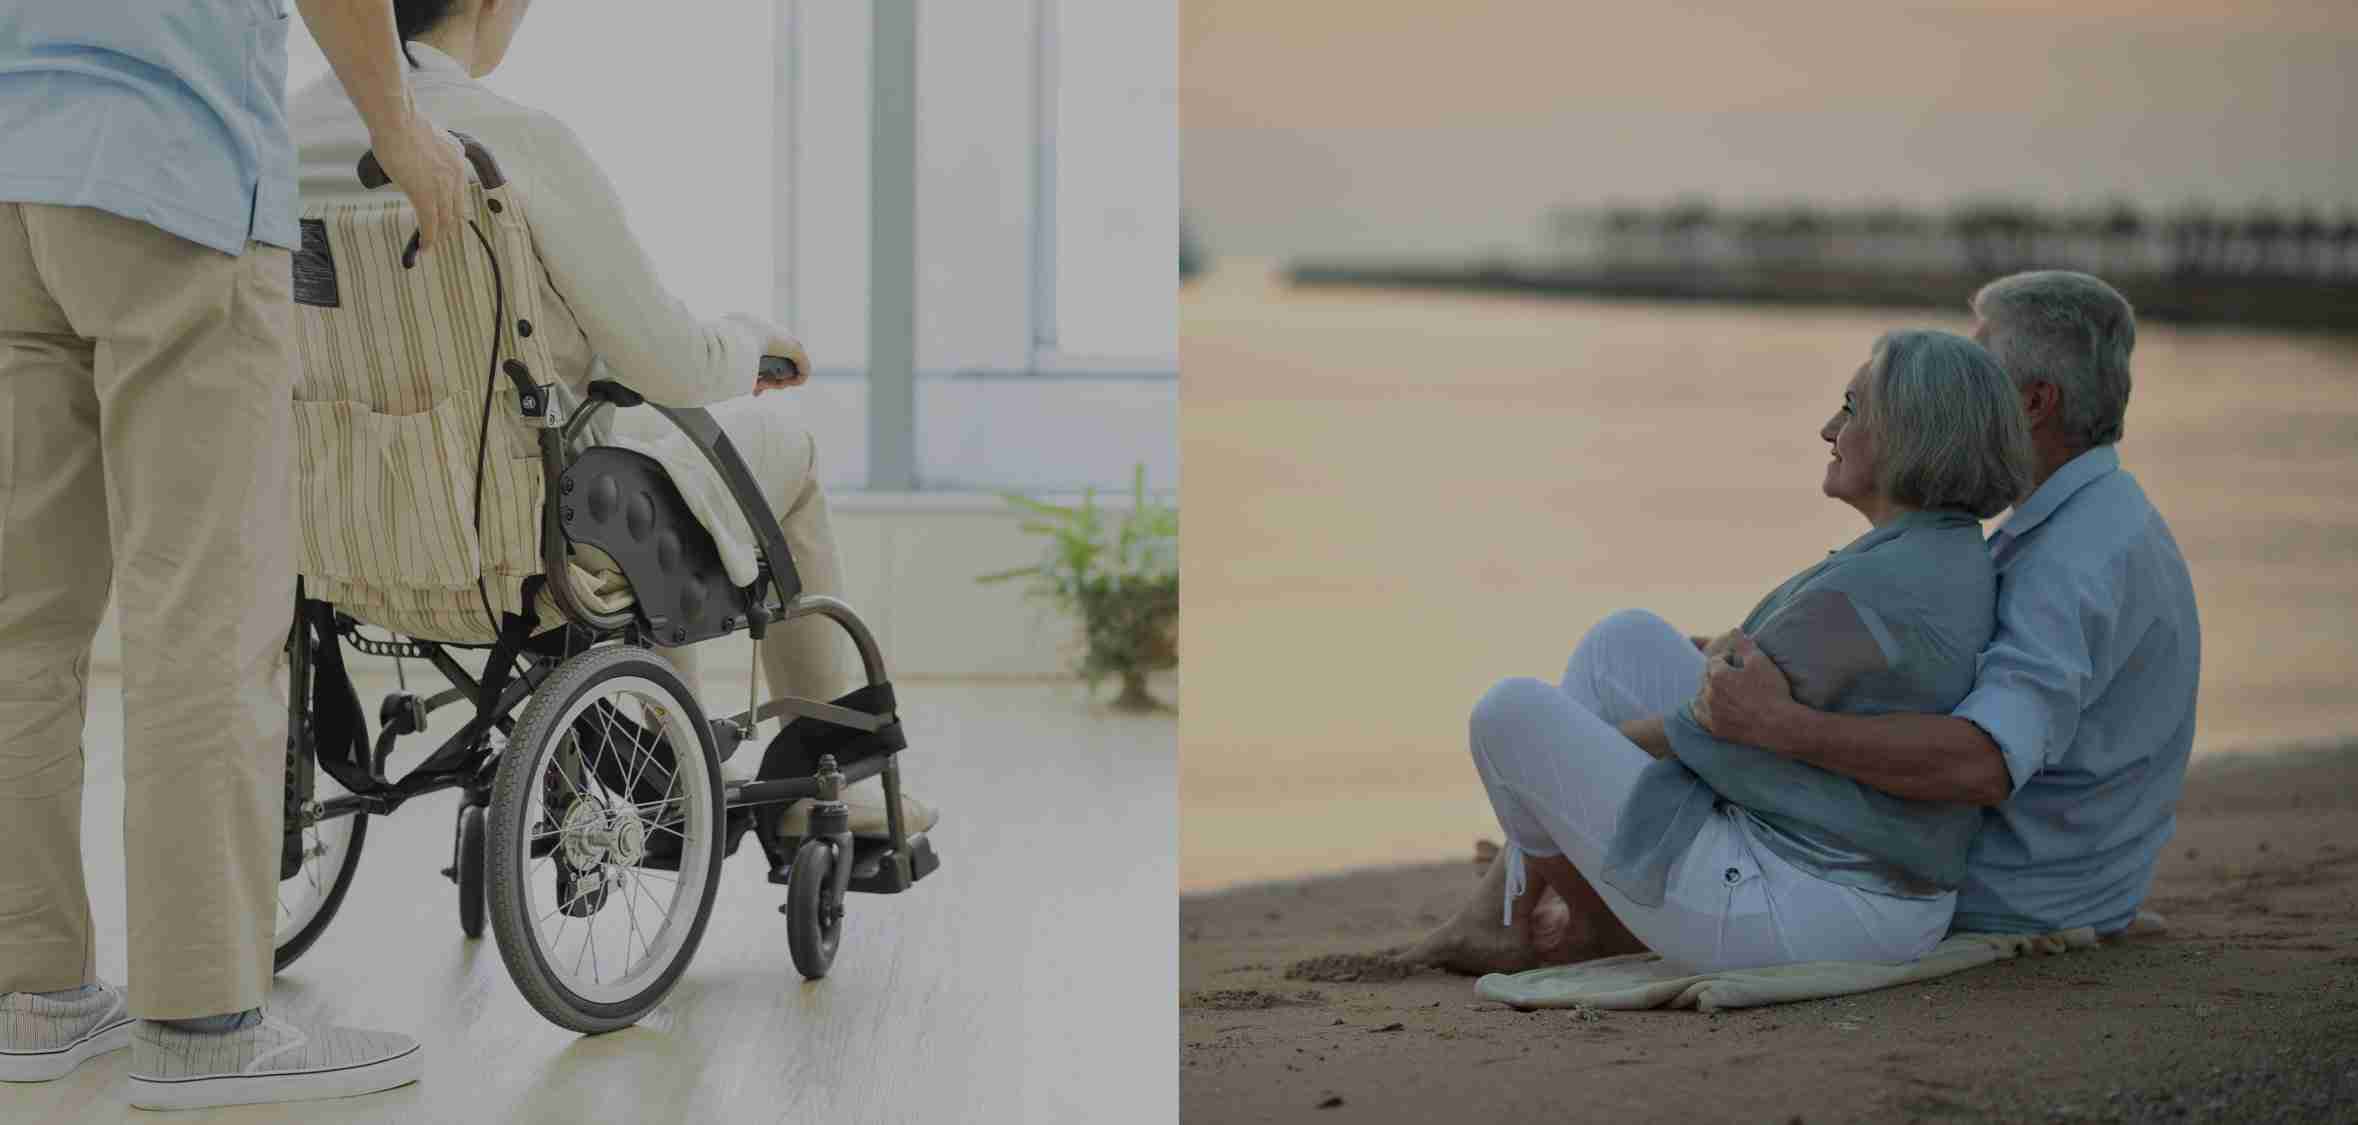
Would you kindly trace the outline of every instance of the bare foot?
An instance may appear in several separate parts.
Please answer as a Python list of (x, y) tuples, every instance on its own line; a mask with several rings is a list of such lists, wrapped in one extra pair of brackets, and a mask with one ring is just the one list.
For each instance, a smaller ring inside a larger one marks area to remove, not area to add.
[(1401, 960), (1414, 964), (1429, 965), (1464, 975), (1518, 972), (1540, 967), (1542, 963), (1516, 930), (1493, 923), (1488, 925), (1448, 926), (1428, 937), (1402, 955)]
[(1493, 862), (1465, 907), (1438, 930), (1400, 956), (1402, 960), (1468, 975), (1516, 972), (1595, 957), (1594, 941), (1584, 929), (1576, 925), (1567, 902), (1538, 880), (1532, 880), (1515, 905), (1512, 924), (1499, 924), (1496, 912), (1505, 887), (1504, 861)]
[(1595, 956), (1587, 950), (1591, 944), (1575, 927), (1568, 902), (1551, 889), (1545, 889), (1528, 914), (1525, 941), (1539, 962), (1546, 965), (1565, 964)]

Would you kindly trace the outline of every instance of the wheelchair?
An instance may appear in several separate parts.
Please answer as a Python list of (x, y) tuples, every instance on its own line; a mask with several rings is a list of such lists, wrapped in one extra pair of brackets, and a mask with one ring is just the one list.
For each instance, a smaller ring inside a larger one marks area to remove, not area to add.
[[(713, 909), (722, 861), (753, 836), (784, 895), (788, 952), (803, 978), (825, 977), (837, 952), (848, 895), (902, 893), (940, 866), (929, 839), (905, 823), (898, 756), (907, 746), (876, 638), (847, 604), (803, 591), (783, 532), (734, 446), (705, 410), (647, 404), (679, 428), (715, 469), (758, 541), (752, 582), (732, 581), (715, 542), (653, 457), (596, 441), (599, 411), (645, 402), (621, 382), (598, 380), (579, 404), (559, 381), (529, 322), (538, 308), (529, 223), (490, 151), (462, 136), (470, 166), (468, 241), (421, 263), (406, 202), (307, 208), (295, 273), (304, 367), (297, 394), (302, 575), (287, 643), (288, 735), (275, 968), (289, 967), (319, 940), (351, 889), (370, 822), (427, 793), (459, 789), (449, 868), (462, 934), (476, 939), (488, 923), (512, 978), (531, 1005), (553, 1023), (589, 1035), (628, 1027), (659, 1003), (688, 968)], [(777, 698), (713, 717), (658, 650), (742, 632), (758, 643), (768, 629), (811, 615), (833, 621), (858, 649), (866, 682), (840, 699)], [(398, 690), (378, 702), (373, 735), (344, 656), (349, 651), (431, 666), (449, 686), (427, 695)], [(385, 769), (397, 739), (427, 735), (431, 716), (459, 703), (467, 712), (420, 764), (393, 780)], [(843, 788), (880, 775), (885, 793), (885, 832), (853, 835)], [(784, 719), (752, 781), (724, 781), (720, 767), (769, 719)], [(450, 500), (463, 515), (393, 502), (414, 495)], [(369, 189), (387, 182), (370, 153), (357, 170)], [(594, 581), (582, 558), (613, 564)], [(488, 356), (457, 345), (489, 338)], [(480, 672), (457, 658), (479, 652)]]

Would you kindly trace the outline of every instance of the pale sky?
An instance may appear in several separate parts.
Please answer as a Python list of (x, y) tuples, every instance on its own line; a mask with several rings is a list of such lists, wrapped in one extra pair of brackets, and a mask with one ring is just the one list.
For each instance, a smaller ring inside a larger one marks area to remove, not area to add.
[(1698, 192), (1732, 205), (1805, 198), (1834, 205), (1884, 199), (1935, 208), (1972, 194), (2080, 204), (2120, 195), (2159, 209), (2199, 197), (2222, 205), (2358, 206), (2358, 60), (2358, 5), (2345, 0), (2247, 3), (2089, 0), (2059, 12), (2033, 0), (1688, 0), (1623, 6), (1496, 0), (1394, 6), (1347, 0), (1183, 0), (1181, 18), (1182, 200), (1216, 255), (1444, 253), (1533, 244), (1541, 212), (1554, 202), (1655, 201)]

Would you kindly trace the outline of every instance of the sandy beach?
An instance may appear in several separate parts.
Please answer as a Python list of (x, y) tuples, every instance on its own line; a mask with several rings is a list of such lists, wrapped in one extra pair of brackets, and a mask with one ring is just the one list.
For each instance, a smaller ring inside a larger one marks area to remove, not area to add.
[(1181, 899), (1181, 1113), (1189, 1122), (1642, 1121), (2352, 1121), (2358, 1111), (2358, 742), (2198, 757), (2149, 904), (2169, 922), (2166, 933), (2079, 952), (2001, 962), (1936, 981), (1845, 998), (1730, 1012), (1520, 1012), (1475, 998), (1471, 978), (1402, 971), (1369, 956), (1414, 940), (1462, 901), (1479, 869), (1468, 859), (1262, 883)]

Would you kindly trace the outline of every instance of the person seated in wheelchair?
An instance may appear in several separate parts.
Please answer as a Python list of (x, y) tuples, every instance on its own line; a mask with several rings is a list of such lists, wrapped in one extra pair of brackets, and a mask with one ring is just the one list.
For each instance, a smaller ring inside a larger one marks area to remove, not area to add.
[[(575, 133), (556, 117), (497, 94), (481, 81), (504, 57), (530, 0), (396, 0), (394, 7), (417, 110), (445, 128), (475, 139), (491, 153), (530, 217), (532, 263), (505, 262), (505, 269), (537, 268), (538, 313), (520, 333), (538, 337), (573, 403), (585, 402), (592, 378), (612, 377), (650, 401), (674, 407), (705, 407), (736, 448), (780, 523), (805, 594), (836, 595), (843, 588), (826, 496), (817, 479), (815, 442), (787, 396), (756, 397), (804, 382), (810, 365), (800, 343), (764, 318), (737, 313), (718, 320), (701, 320), (663, 286), (648, 255), (630, 228), (618, 193)], [(651, 407), (636, 405), (598, 419), (591, 440), (640, 451), (660, 463), (736, 575), (750, 572), (756, 539), (718, 473), (689, 440)], [(306, 213), (322, 206), (384, 203), (354, 172), (369, 143), (361, 115), (332, 74), (294, 93), (288, 107)], [(833, 624), (808, 616), (772, 627), (759, 645), (759, 664), (771, 696), (838, 699), (851, 687)], [(883, 834), (887, 818), (879, 779), (871, 778), (845, 792), (855, 835)], [(659, 649), (702, 697), (693, 646)], [(935, 823), (934, 811), (904, 793), (903, 816), (913, 835)], [(731, 781), (753, 777), (761, 755), (738, 754), (723, 771)], [(475, 254), (476, 235), (463, 233), (437, 254)], [(790, 372), (760, 373), (764, 355), (791, 360)], [(590, 566), (614, 593), (620, 575)], [(787, 818), (808, 817), (805, 801), (786, 811)], [(801, 834), (796, 823), (779, 826), (789, 836)]]

